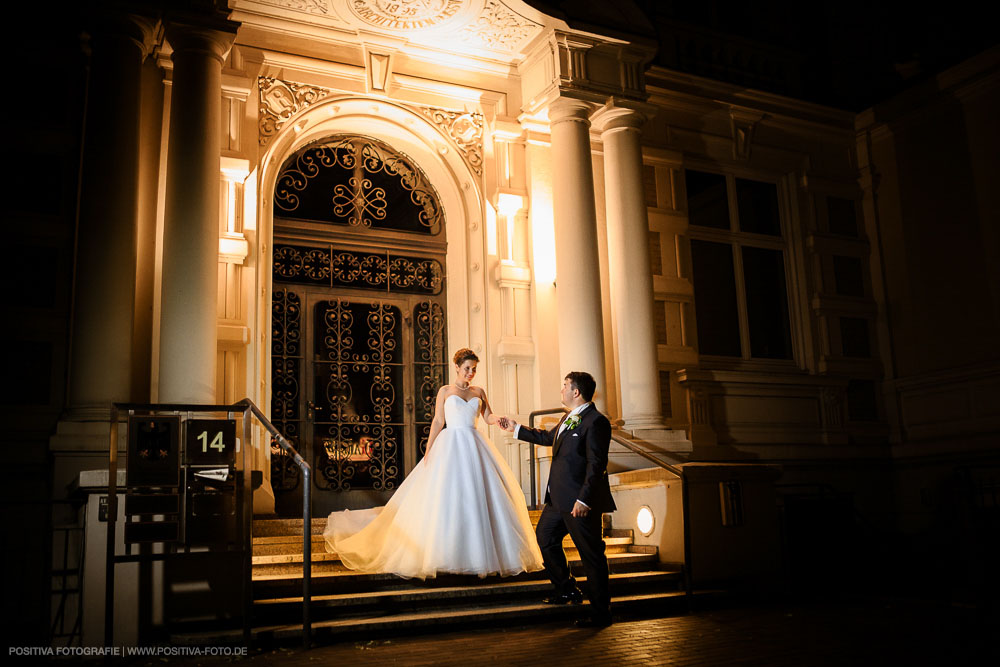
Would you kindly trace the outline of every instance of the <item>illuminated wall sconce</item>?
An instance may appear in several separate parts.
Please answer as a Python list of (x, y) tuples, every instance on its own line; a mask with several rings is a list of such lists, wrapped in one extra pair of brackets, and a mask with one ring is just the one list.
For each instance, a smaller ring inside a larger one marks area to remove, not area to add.
[(655, 527), (655, 517), (651, 509), (647, 506), (642, 506), (639, 510), (636, 516), (636, 524), (639, 531), (644, 537), (648, 537), (653, 531)]

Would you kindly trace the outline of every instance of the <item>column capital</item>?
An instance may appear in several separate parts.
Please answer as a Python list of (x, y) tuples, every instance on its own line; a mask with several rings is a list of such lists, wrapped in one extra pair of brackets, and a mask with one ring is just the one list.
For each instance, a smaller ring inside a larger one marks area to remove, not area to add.
[(548, 114), (550, 127), (562, 122), (569, 121), (582, 123), (588, 128), (590, 124), (590, 115), (596, 106), (592, 103), (572, 98), (559, 97), (548, 106)]
[(223, 64), (235, 40), (238, 24), (226, 21), (226, 25), (219, 27), (209, 27), (178, 21), (171, 21), (166, 24), (166, 38), (173, 50), (172, 58), (182, 53), (198, 53), (216, 59), (219, 63)]
[(631, 130), (640, 131), (647, 119), (646, 115), (639, 111), (630, 108), (605, 106), (597, 111), (591, 118), (594, 128), (603, 133), (616, 130)]

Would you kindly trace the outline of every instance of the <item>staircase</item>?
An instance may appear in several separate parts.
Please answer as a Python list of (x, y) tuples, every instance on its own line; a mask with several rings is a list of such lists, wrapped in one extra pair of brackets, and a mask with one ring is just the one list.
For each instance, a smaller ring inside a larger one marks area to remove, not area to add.
[[(540, 603), (552, 590), (544, 572), (526, 573), (507, 578), (444, 574), (430, 580), (406, 579), (389, 574), (363, 574), (346, 569), (336, 555), (327, 553), (322, 535), (326, 518), (312, 520), (312, 546), (311, 613), (314, 641), (322, 643), (368, 636), (377, 637), (450, 629), (525, 624), (541, 620), (586, 616), (589, 604), (553, 606)], [(258, 644), (291, 643), (302, 639), (302, 519), (267, 519), (253, 522), (253, 641)], [(612, 606), (614, 615), (662, 615), (687, 610), (680, 570), (662, 568), (654, 546), (634, 545), (631, 530), (612, 530), (605, 540), (611, 575)], [(243, 638), (238, 630), (172, 636), (175, 643), (237, 642)], [(567, 535), (563, 546), (579, 585), (585, 590), (586, 577), (576, 549)], [(532, 524), (536, 524), (541, 511), (531, 511)]]

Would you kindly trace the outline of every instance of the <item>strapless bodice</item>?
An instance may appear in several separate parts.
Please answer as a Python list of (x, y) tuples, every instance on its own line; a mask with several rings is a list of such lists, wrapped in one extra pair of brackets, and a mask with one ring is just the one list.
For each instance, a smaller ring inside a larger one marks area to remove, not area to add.
[(463, 399), (458, 395), (452, 394), (445, 401), (444, 407), (446, 426), (452, 428), (466, 427), (474, 429), (476, 420), (480, 410), (480, 400), (477, 396), (472, 398), (467, 401)]

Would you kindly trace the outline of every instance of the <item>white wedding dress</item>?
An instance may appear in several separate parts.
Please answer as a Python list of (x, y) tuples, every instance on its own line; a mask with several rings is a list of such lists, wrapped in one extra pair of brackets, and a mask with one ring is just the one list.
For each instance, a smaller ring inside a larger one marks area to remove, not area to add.
[(480, 398), (466, 400), (452, 394), (444, 402), (446, 427), (438, 435), (426, 456), (417, 464), (384, 507), (331, 512), (324, 533), (328, 552), (337, 553), (346, 568), (368, 572), (387, 572), (410, 578), (434, 577), (438, 572), (485, 575), (498, 573), (504, 576), (543, 569), (542, 561), (519, 483), (496, 450), (474, 427), (480, 411)]

